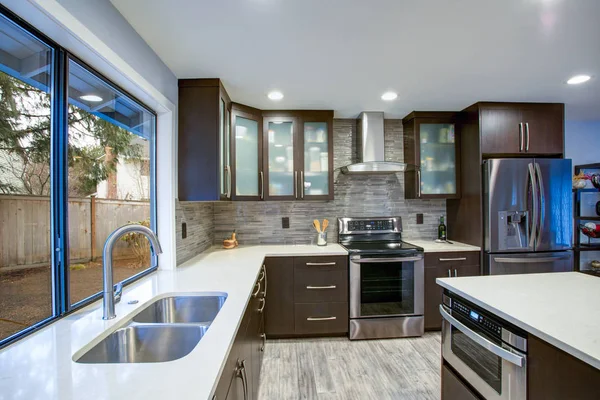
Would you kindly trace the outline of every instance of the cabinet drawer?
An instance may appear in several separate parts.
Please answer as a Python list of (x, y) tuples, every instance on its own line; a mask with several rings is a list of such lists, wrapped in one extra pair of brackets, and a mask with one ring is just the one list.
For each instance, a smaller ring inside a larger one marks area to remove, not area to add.
[(472, 251), (470, 252), (447, 252), (425, 253), (424, 267), (439, 266), (445, 267), (465, 265), (480, 265), (480, 253), (477, 251)]
[(294, 272), (294, 298), (295, 303), (339, 302), (348, 302), (348, 271), (339, 269), (335, 270), (326, 270), (306, 268), (297, 268)]
[(331, 334), (344, 333), (348, 332), (348, 321), (349, 309), (347, 301), (342, 303), (309, 303), (295, 304), (295, 334)]
[(294, 257), (294, 268), (297, 269), (322, 270), (320, 271), (329, 270), (343, 270), (347, 271), (348, 260), (348, 256), (310, 256), (308, 257)]

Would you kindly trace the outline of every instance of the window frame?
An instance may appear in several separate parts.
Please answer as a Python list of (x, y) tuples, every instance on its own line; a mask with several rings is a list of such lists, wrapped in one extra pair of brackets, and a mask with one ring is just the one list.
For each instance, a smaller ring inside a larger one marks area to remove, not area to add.
[[(50, 180), (51, 184), (50, 201), (50, 240), (52, 252), (50, 257), (52, 296), (51, 302), (52, 315), (25, 328), (12, 335), (0, 340), (0, 349), (12, 344), (60, 319), (81, 309), (100, 299), (103, 295), (101, 291), (75, 303), (70, 304), (70, 287), (68, 197), (68, 114), (69, 100), (68, 96), (69, 60), (73, 60), (119, 93), (127, 97), (154, 116), (154, 127), (150, 139), (150, 209), (151, 229), (158, 235), (158, 220), (156, 192), (157, 136), (157, 113), (141, 101), (103, 75), (94, 68), (64, 48), (0, 3), (0, 14), (20, 28), (46, 45), (52, 50), (51, 79), (49, 86), (51, 99), (50, 158)], [(122, 281), (124, 287), (158, 270), (158, 258), (154, 256), (150, 267)]]

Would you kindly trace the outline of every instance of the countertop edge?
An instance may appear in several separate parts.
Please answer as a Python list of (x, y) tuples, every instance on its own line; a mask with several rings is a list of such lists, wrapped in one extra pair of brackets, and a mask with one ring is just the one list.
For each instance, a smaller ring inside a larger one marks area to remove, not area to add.
[(449, 290), (479, 306), (493, 313), (499, 317), (509, 322), (531, 334), (562, 350), (593, 367), (600, 370), (600, 359), (597, 359), (582, 351), (542, 331), (518, 319), (513, 317), (498, 309), (452, 286), (447, 280), (447, 278), (436, 278), (436, 283), (444, 288)]

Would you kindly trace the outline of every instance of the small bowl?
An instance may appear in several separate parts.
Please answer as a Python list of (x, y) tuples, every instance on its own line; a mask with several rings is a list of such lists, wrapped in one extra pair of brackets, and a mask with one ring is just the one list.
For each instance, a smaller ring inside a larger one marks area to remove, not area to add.
[(592, 260), (590, 263), (590, 267), (595, 270), (600, 269), (600, 261), (598, 260)]
[(595, 188), (600, 189), (600, 174), (593, 174), (591, 180), (592, 184)]
[(581, 224), (580, 223), (579, 228), (584, 235), (591, 238), (595, 239), (600, 238), (600, 231), (598, 228), (594, 229), (589, 228), (584, 225), (585, 224)]
[(573, 189), (582, 189), (586, 187), (586, 182), (585, 180), (577, 179), (578, 180), (574, 180), (572, 185)]

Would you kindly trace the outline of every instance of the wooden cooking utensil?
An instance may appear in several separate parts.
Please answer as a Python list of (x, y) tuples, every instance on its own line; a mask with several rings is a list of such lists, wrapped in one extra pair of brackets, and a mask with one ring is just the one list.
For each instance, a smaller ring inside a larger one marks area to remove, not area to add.
[(320, 223), (316, 218), (313, 222), (313, 225), (317, 231), (318, 232), (320, 233), (321, 231)]
[(325, 232), (329, 224), (329, 221), (326, 219), (324, 219), (323, 224), (322, 232)]

